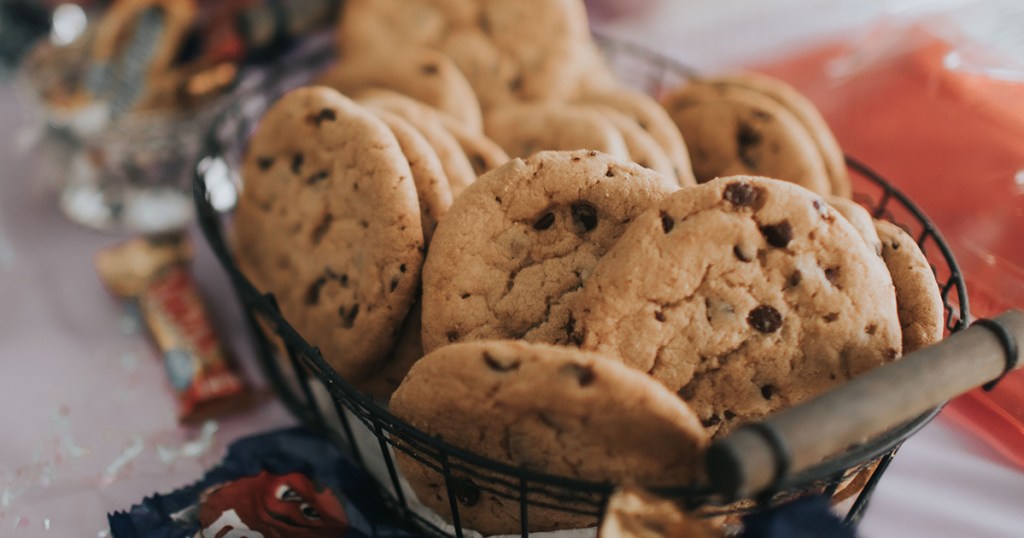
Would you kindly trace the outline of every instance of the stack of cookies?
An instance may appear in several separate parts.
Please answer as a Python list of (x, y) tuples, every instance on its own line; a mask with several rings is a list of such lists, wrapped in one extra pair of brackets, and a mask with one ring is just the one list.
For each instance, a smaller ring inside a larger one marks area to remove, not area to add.
[[(752, 75), (695, 81), (656, 100), (620, 87), (603, 65), (589, 36), (582, 4), (571, 0), (349, 0), (339, 34), (340, 60), (312, 87), (295, 90), (271, 107), (249, 143), (235, 225), (238, 264), (260, 291), (273, 292), (285, 318), (349, 381), (372, 396), (390, 400), (391, 412), (420, 430), (476, 454), (541, 473), (642, 486), (682, 485), (701, 481), (702, 450), (713, 439), (819, 393), (942, 337), (942, 303), (927, 261), (912, 238), (847, 199), (851, 189), (837, 144), (817, 111), (800, 95), (778, 81)], [(486, 533), (519, 532), (520, 503), (473, 489), (458, 495), (462, 525)], [(450, 503), (443, 476), (400, 452), (399, 466), (423, 504), (447, 517)], [(549, 508), (531, 507), (530, 529), (547, 530), (591, 525), (593, 520)]]

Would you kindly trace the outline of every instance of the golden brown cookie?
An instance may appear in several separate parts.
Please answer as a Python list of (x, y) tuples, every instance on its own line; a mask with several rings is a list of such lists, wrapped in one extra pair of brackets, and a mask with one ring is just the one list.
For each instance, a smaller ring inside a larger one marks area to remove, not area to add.
[(380, 53), (407, 46), (423, 46), (436, 49), (451, 57), (469, 80), (484, 108), (517, 100), (566, 99), (577, 89), (584, 67), (581, 60), (590, 37), (586, 11), (580, 0), (378, 0), (348, 0), (338, 33), (338, 37), (343, 57), (369, 52)]
[(356, 384), (384, 363), (418, 290), (423, 254), (423, 237), (417, 196), (409, 165), (394, 135), (380, 119), (330, 88), (310, 87), (289, 92), (268, 110), (251, 139), (243, 163), (244, 186), (235, 215), (238, 265), (262, 292), (273, 292), (285, 318), (313, 345), (320, 347), (325, 359), (344, 377)]
[(757, 73), (748, 72), (716, 78), (717, 82), (729, 84), (754, 90), (779, 102), (796, 117), (812, 136), (823, 158), (831, 182), (831, 194), (848, 199), (853, 195), (844, 155), (831, 129), (817, 108), (808, 98), (780, 79)]
[(711, 433), (721, 435), (779, 409), (799, 403), (865, 371), (899, 357), (901, 348), (895, 293), (885, 264), (860, 238), (854, 228), (817, 195), (790, 183), (754, 177), (731, 177), (680, 190), (638, 217), (597, 265), (574, 303), (573, 333), (583, 349), (600, 352), (653, 375), (691, 404)]
[(445, 54), (426, 48), (412, 48), (383, 55), (369, 53), (364, 55), (349, 55), (320, 76), (317, 83), (334, 88), (347, 95), (355, 95), (363, 90), (376, 87), (387, 88), (406, 95), (431, 106), (448, 115), (471, 132), (479, 132), (483, 129), (480, 107), (472, 88), (458, 67)]
[(701, 182), (732, 175), (752, 175), (776, 178), (797, 184), (823, 195), (831, 194), (832, 188), (827, 169), (817, 143), (797, 117), (774, 99), (747, 88), (722, 83), (694, 81), (671, 93), (662, 101), (686, 141), (696, 179)]
[(518, 103), (492, 109), (485, 114), (485, 131), (489, 137), (506, 151), (512, 157), (527, 157), (539, 151), (559, 151), (592, 150), (607, 154), (621, 160), (629, 160), (629, 153), (623, 136), (615, 127), (613, 123), (600, 112), (590, 107), (560, 103)]
[(456, 139), (469, 160), (477, 177), (506, 163), (510, 160), (508, 154), (498, 145), (484, 134), (471, 132), (457, 127), (449, 126), (448, 130)]
[(875, 227), (875, 221), (865, 208), (850, 199), (833, 195), (826, 197), (826, 201), (856, 229), (858, 233), (869, 247), (873, 249), (880, 257), (882, 253), (882, 245)]
[(525, 160), (517, 159), (483, 176), (459, 196), (437, 229), (426, 261), (423, 277), (423, 346), (428, 351), (452, 342), (486, 339), (521, 339), (550, 343), (568, 343), (571, 335), (566, 331), (571, 305), (593, 267), (617, 239), (633, 218), (678, 188), (657, 173), (597, 152), (541, 152)]
[[(510, 341), (485, 341), (444, 346), (423, 358), (414, 366), (391, 400), (391, 412), (417, 429), (457, 447), (488, 458), (531, 471), (597, 482), (627, 482), (651, 486), (686, 485), (696, 481), (707, 436), (693, 412), (676, 396), (645, 374), (603, 357), (570, 348)], [(461, 523), (486, 535), (519, 532), (519, 502), (479, 490), (466, 479), (459, 493)], [(443, 477), (398, 450), (398, 464), (422, 503), (451, 520), (448, 496)], [(531, 505), (529, 512), (529, 530), (538, 531), (594, 526), (594, 518)]]
[(376, 88), (365, 90), (355, 96), (357, 102), (371, 109), (389, 111), (403, 118), (415, 127), (433, 147), (441, 162), (448, 180), (453, 196), (458, 196), (466, 187), (474, 182), (477, 176), (468, 157), (462, 149), (458, 141), (451, 133), (450, 128), (458, 129), (457, 124), (431, 107), (402, 94), (387, 89)]
[(651, 135), (671, 161), (675, 171), (673, 175), (681, 186), (697, 184), (686, 144), (679, 129), (662, 106), (650, 97), (642, 93), (622, 88), (588, 92), (579, 97), (579, 102), (605, 105), (613, 108), (632, 118), (637, 124)]
[(416, 188), (420, 203), (421, 220), (425, 245), (429, 245), (430, 240), (438, 223), (451, 205), (453, 198), (451, 190), (441, 162), (433, 148), (420, 132), (398, 115), (382, 110), (377, 110), (373, 113), (384, 122), (395, 136), (408, 162)]
[(882, 243), (882, 256), (891, 274), (895, 288), (901, 328), (904, 353), (910, 353), (939, 341), (943, 338), (945, 310), (934, 272), (928, 260), (914, 239), (902, 229), (894, 224), (884, 221), (875, 221), (875, 226)]
[(623, 137), (631, 161), (661, 174), (672, 181), (676, 181), (676, 174), (672, 162), (650, 134), (639, 126), (637, 122), (614, 108), (599, 104), (590, 106), (609, 119)]

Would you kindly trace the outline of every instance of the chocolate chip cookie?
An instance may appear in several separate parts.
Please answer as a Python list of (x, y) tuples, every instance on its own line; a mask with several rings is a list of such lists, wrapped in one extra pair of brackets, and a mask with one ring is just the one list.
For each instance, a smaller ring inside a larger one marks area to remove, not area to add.
[(841, 215), (846, 218), (871, 249), (872, 248), (880, 257), (882, 254), (882, 244), (875, 227), (875, 221), (864, 207), (849, 199), (833, 195), (826, 197), (827, 202)]
[(394, 135), (381, 120), (332, 89), (312, 86), (290, 92), (268, 110), (251, 139), (243, 163), (244, 186), (235, 215), (238, 265), (262, 292), (273, 292), (286, 319), (312, 344), (320, 348), (326, 360), (344, 377), (357, 384), (386, 360), (400, 326), (416, 296), (423, 256), (423, 238), (419, 207), (410, 167)]
[(892, 281), (881, 259), (862, 241), (853, 227), (818, 196), (793, 184), (763, 178), (728, 177), (678, 191), (638, 217), (595, 268), (573, 305), (573, 334), (583, 349), (601, 352), (652, 375), (691, 404), (711, 433), (721, 435), (744, 423), (805, 400), (856, 375), (901, 356), (900, 330)]
[(830, 181), (832, 195), (850, 199), (852, 191), (844, 155), (831, 129), (816, 106), (805, 96), (780, 79), (757, 73), (747, 72), (716, 78), (716, 83), (728, 84), (753, 90), (773, 99), (781, 104), (794, 115), (812, 136), (823, 159)]
[(875, 226), (882, 243), (882, 256), (891, 274), (895, 287), (904, 353), (909, 353), (937, 342), (943, 337), (945, 311), (941, 295), (931, 266), (926, 257), (912, 237), (897, 225), (885, 221), (875, 221)]
[(670, 179), (675, 180), (676, 174), (672, 162), (650, 134), (639, 126), (637, 122), (614, 108), (599, 104), (590, 106), (606, 117), (621, 134), (626, 145), (631, 161), (661, 174)]
[(832, 194), (831, 179), (816, 141), (794, 114), (772, 98), (750, 89), (712, 81), (705, 82), (694, 81), (666, 96), (663, 104), (685, 138), (697, 182), (705, 182), (720, 177), (745, 174), (770, 177), (792, 182), (823, 195)]
[(423, 272), (423, 344), (426, 351), (457, 341), (506, 338), (563, 344), (572, 342), (570, 307), (593, 267), (636, 216), (678, 188), (655, 172), (595, 152), (579, 151), (575, 152), (541, 152), (525, 160), (516, 159), (480, 178), (457, 198), (436, 231)]
[(391, 130), (408, 162), (416, 188), (420, 203), (421, 220), (425, 245), (429, 245), (430, 240), (437, 225), (452, 203), (453, 195), (440, 160), (430, 144), (413, 126), (399, 116), (383, 110), (373, 111)]
[(583, 74), (582, 58), (590, 36), (586, 12), (583, 3), (578, 0), (449, 0), (442, 2), (430, 0), (348, 0), (337, 35), (343, 57), (371, 52), (380, 53), (407, 46), (426, 46), (440, 51), (451, 57), (470, 82), (484, 108), (512, 101), (542, 99), (565, 99), (576, 89)]
[(512, 157), (527, 157), (539, 151), (557, 151), (592, 150), (607, 154), (621, 160), (629, 160), (630, 156), (623, 136), (611, 121), (598, 111), (590, 107), (549, 102), (545, 103), (521, 103), (508, 105), (488, 111), (485, 115), (485, 133)]
[[(530, 471), (598, 482), (625, 482), (654, 486), (692, 484), (699, 476), (699, 461), (708, 436), (691, 410), (668, 390), (648, 376), (607, 358), (569, 348), (509, 341), (488, 341), (448, 345), (424, 357), (413, 367), (391, 400), (391, 412), (417, 429), (464, 450)], [(459, 512), (463, 526), (488, 534), (519, 533), (520, 506), (513, 488), (510, 499), (478, 489), (469, 478), (458, 479)], [(448, 495), (443, 476), (397, 450), (400, 467), (422, 503), (450, 519)], [(585, 527), (596, 523), (593, 518), (531, 505), (529, 512), (530, 531)], [(561, 503), (533, 493), (531, 502)]]
[(680, 131), (666, 111), (657, 101), (642, 93), (626, 89), (606, 89), (601, 91), (591, 91), (580, 96), (578, 101), (582, 103), (600, 104), (614, 108), (633, 119), (639, 126), (650, 134), (669, 158), (674, 166), (674, 177), (681, 186), (697, 184), (686, 144)]
[(454, 62), (444, 54), (427, 48), (409, 48), (384, 55), (378, 54), (350, 55), (336, 64), (318, 78), (318, 83), (337, 89), (347, 95), (356, 95), (359, 91), (375, 87), (387, 88), (409, 96), (431, 106), (455, 119), (459, 124), (473, 132), (479, 132), (483, 129), (479, 103), (471, 86)]
[(458, 128), (457, 124), (451, 121), (431, 107), (402, 94), (386, 89), (375, 88), (359, 92), (355, 97), (359, 103), (373, 110), (384, 110), (400, 116), (416, 128), (433, 147), (441, 162), (448, 180), (453, 196), (457, 196), (469, 185), (475, 181), (477, 176), (472, 164), (456, 139), (448, 128)]

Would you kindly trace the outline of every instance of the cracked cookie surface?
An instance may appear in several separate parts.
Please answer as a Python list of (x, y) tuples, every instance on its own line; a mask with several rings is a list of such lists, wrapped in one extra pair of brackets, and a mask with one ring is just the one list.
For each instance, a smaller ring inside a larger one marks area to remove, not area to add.
[(895, 288), (904, 349), (904, 353), (909, 353), (942, 340), (945, 310), (934, 273), (926, 257), (912, 237), (898, 226), (886, 221), (875, 221), (875, 226), (882, 245), (882, 256), (891, 274)]
[(334, 90), (321, 86), (292, 90), (269, 109), (250, 140), (243, 164), (244, 186), (235, 215), (234, 228), (239, 266), (261, 292), (273, 292), (285, 318), (309, 341), (340, 374), (356, 384), (386, 361), (396, 335), (418, 291), (423, 255), (423, 238), (418, 199), (409, 165), (394, 135), (382, 121)]
[[(391, 400), (391, 412), (420, 430), (472, 453), (536, 472), (592, 481), (630, 482), (648, 486), (689, 484), (697, 478), (700, 458), (708, 437), (693, 412), (670, 391), (646, 375), (604, 357), (570, 348), (507, 341), (484, 341), (450, 345), (439, 349), (418, 361)], [(465, 526), (488, 534), (519, 532), (519, 502), (476, 489), (470, 482), (461, 480), (459, 512)], [(444, 516), (451, 514), (443, 477), (396, 450), (401, 468), (422, 502)], [(568, 513), (531, 506), (529, 516), (530, 530), (548, 530), (593, 525), (595, 521)]]
[(801, 401), (900, 355), (900, 334), (893, 283), (883, 262), (832, 207), (810, 191), (781, 181), (749, 177), (731, 177), (680, 190), (638, 218), (598, 264), (574, 304), (575, 331), (583, 349), (597, 351), (653, 375), (691, 404), (711, 433), (724, 434), (739, 425)]
[(624, 163), (597, 152), (579, 151), (575, 152), (543, 152), (525, 160), (517, 159), (483, 176), (458, 197), (437, 229), (423, 270), (423, 346), (428, 351), (448, 343), (466, 340), (515, 338), (550, 343), (571, 343), (569, 308), (595, 264), (624, 231), (628, 222), (678, 188), (666, 178), (632, 163)]

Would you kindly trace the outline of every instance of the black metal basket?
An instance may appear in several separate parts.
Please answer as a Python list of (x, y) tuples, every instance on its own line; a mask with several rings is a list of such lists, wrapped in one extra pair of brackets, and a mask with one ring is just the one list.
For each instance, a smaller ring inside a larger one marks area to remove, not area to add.
[[(390, 414), (385, 406), (358, 391), (330, 367), (319, 353), (283, 318), (273, 296), (255, 288), (238, 269), (223, 233), (230, 220), (223, 193), (238, 181), (238, 168), (247, 140), (266, 108), (287, 90), (305, 83), (326, 62), (326, 55), (318, 52), (288, 59), (280, 72), (266, 78), (259, 89), (233, 103), (211, 129), (196, 168), (194, 194), (199, 223), (204, 235), (227, 272), (246, 311), (261, 365), (268, 379), (287, 406), (304, 423), (330, 437), (378, 480), (380, 498), (396, 515), (426, 534), (437, 536), (463, 536), (459, 507), (471, 505), (483, 494), (494, 495), (519, 504), (522, 536), (527, 536), (531, 510), (550, 508), (600, 519), (614, 485), (540, 474), (472, 454), (432, 437)], [(915, 236), (934, 267), (946, 310), (946, 327), (951, 333), (965, 328), (969, 322), (967, 290), (951, 250), (929, 218), (908, 198), (867, 166), (848, 158), (857, 200), (876, 216), (898, 223)], [(809, 492), (831, 494), (842, 484), (863, 471), (868, 480), (845, 514), (848, 525), (857, 523), (876, 484), (901, 443), (929, 422), (940, 410), (936, 409), (779, 484), (775, 495), (760, 497), (753, 505), (778, 502)], [(635, 86), (653, 94), (693, 76), (691, 71), (676, 62), (632, 45), (602, 39), (612, 67)], [(395, 462), (394, 450), (403, 452), (444, 476), (447, 487), (451, 525), (418, 503), (403, 482)], [(707, 486), (660, 488), (655, 492), (709, 515), (727, 514), (749, 508), (715, 496)], [(277, 349), (263, 329), (273, 331), (285, 349)]]

